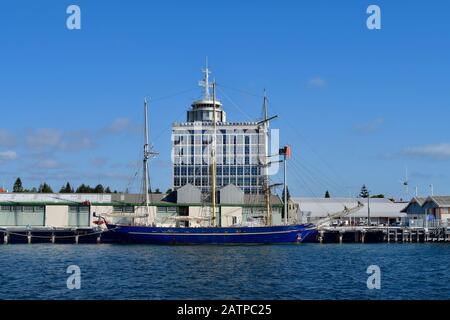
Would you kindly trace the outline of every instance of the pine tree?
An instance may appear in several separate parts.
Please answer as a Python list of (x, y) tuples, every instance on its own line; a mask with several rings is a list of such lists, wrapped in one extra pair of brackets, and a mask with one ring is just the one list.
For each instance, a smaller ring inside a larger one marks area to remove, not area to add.
[(329, 191), (327, 190), (324, 197), (327, 198), (331, 198)]
[(23, 188), (22, 182), (20, 178), (18, 177), (15, 182), (13, 188), (13, 192), (15, 193), (19, 193), (24, 191)]
[(76, 189), (76, 193), (90, 193), (90, 190), (91, 188), (83, 183), (84, 184), (82, 184)]
[(112, 193), (110, 187), (108, 186), (105, 190), (104, 192), (108, 194), (111, 194)]
[(74, 193), (74, 191), (69, 182), (67, 182), (66, 185), (61, 188), (60, 193)]
[(43, 183), (39, 186), (38, 192), (41, 193), (53, 193), (53, 191), (51, 187), (46, 183), (45, 182)]
[(368, 198), (369, 196), (369, 192), (366, 187), (365, 184), (364, 184), (361, 189), (359, 196), (361, 198)]
[(94, 188), (93, 192), (94, 190), (94, 193), (101, 194), (105, 192), (103, 185), (99, 184)]

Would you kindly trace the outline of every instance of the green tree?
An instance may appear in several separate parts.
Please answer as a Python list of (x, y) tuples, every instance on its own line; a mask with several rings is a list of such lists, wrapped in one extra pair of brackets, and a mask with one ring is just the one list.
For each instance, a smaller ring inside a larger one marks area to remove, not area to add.
[(155, 192), (153, 193), (157, 194), (161, 194), (162, 193), (159, 188), (156, 188)]
[(379, 195), (374, 195), (370, 197), (372, 198), (384, 198), (386, 197), (382, 194), (377, 194)]
[(39, 186), (38, 192), (41, 193), (53, 193), (53, 191), (51, 187), (46, 183), (45, 182), (43, 183)]
[(60, 193), (74, 193), (74, 191), (69, 182), (67, 182), (66, 185), (61, 188)]
[(102, 184), (98, 184), (94, 189), (94, 191), (93, 189), (94, 193), (100, 194), (105, 193), (105, 192), (104, 188)]
[(112, 193), (110, 187), (109, 186), (105, 189), (105, 193), (110, 194)]
[(169, 194), (173, 192), (174, 191), (170, 188), (166, 190), (166, 194)]
[(325, 194), (324, 198), (331, 198), (329, 191), (327, 190)]
[(369, 191), (367, 189), (366, 185), (364, 184), (361, 189), (359, 196), (361, 198), (368, 198), (369, 196)]
[(85, 185), (84, 183), (82, 184), (76, 189), (76, 193), (92, 193), (92, 189), (93, 190), (89, 185)]
[(15, 193), (19, 193), (24, 191), (21, 179), (18, 177), (15, 182), (13, 188), (13, 192)]

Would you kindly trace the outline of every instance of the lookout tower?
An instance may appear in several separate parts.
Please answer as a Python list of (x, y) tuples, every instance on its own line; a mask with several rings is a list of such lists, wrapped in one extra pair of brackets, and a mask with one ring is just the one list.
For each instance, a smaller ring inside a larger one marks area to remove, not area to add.
[(199, 81), (199, 85), (204, 88), (203, 98), (199, 100), (194, 101), (191, 106), (191, 109), (187, 111), (187, 122), (212, 122), (214, 118), (213, 113), (215, 109), (217, 122), (226, 122), (226, 112), (222, 109), (222, 105), (220, 101), (216, 99), (215, 104), (214, 103), (213, 98), (210, 94), (210, 89), (212, 86), (209, 81), (210, 72), (208, 68), (208, 64), (206, 62), (206, 66), (203, 71), (204, 77), (202, 81)]

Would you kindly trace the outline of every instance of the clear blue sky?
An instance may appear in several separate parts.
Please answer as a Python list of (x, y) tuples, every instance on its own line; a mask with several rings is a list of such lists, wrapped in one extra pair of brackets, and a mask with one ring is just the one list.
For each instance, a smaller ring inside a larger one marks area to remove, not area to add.
[[(420, 194), (429, 194), (429, 184), (434, 184), (435, 193), (449, 194), (450, 142), (450, 26), (448, 19), (449, 1), (93, 1), (19, 1), (2, 1), (0, 12), (0, 184), (10, 188), (18, 175), (29, 189), (46, 180), (57, 190), (65, 182), (109, 185), (114, 189), (139, 189), (139, 180), (133, 179), (141, 158), (142, 103), (144, 95), (150, 96), (151, 135), (161, 156), (151, 162), (152, 186), (166, 189), (171, 186), (170, 153), (170, 124), (183, 119), (191, 101), (202, 93), (196, 86), (207, 55), (213, 75), (224, 92), (217, 92), (231, 120), (248, 120), (246, 113), (257, 118), (261, 113), (262, 98), (238, 92), (235, 88), (258, 95), (266, 88), (270, 102), (270, 113), (280, 115), (273, 125), (281, 130), (281, 141), (292, 145), (293, 155), (289, 178), (291, 193), (296, 196), (322, 196), (327, 188), (334, 197), (357, 193), (364, 182), (372, 192), (402, 197), (405, 166), (409, 169), (411, 190), (418, 184)], [(74, 3), (81, 7), (82, 30), (66, 29), (66, 7)], [(382, 14), (382, 30), (368, 30), (366, 8), (371, 4), (380, 5)], [(157, 100), (187, 90), (184, 94)]]

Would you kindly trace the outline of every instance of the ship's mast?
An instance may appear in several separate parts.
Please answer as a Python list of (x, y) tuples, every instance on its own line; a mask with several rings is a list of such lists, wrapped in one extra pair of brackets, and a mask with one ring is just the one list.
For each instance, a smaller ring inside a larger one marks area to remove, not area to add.
[[(216, 102), (216, 83), (214, 79), (212, 86), (213, 92), (213, 135), (212, 139), (211, 158), (212, 163), (211, 164), (211, 172), (212, 180), (211, 187), (212, 185), (211, 196), (211, 200), (212, 204), (211, 208), (212, 210), (211, 214), (212, 222), (213, 227), (217, 225), (216, 222), (216, 135), (217, 131)], [(206, 84), (208, 84), (208, 76), (206, 72)]]
[(270, 202), (270, 194), (271, 192), (269, 182), (268, 171), (269, 167), (268, 154), (268, 137), (269, 139), (268, 132), (268, 124), (269, 122), (267, 108), (267, 98), (265, 90), (264, 93), (264, 99), (263, 108), (264, 118), (263, 122), (264, 138), (264, 182), (263, 186), (267, 217), (266, 218), (266, 224), (271, 226), (272, 222), (272, 218)]
[(144, 114), (145, 138), (144, 151), (143, 164), (144, 184), (145, 206), (145, 212), (148, 218), (149, 212), (149, 185), (148, 170), (149, 148), (148, 124), (148, 112), (147, 99), (145, 96), (144, 101)]

